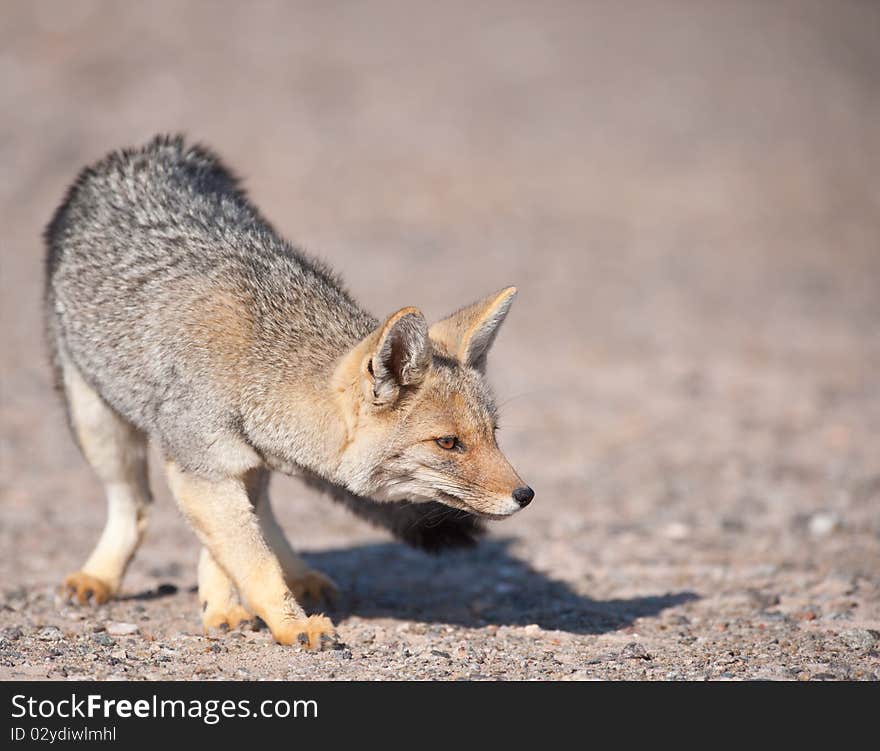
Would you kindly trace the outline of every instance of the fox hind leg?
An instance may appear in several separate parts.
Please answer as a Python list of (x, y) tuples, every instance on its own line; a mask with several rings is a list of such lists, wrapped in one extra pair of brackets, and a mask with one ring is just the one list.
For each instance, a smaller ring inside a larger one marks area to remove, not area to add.
[(112, 598), (119, 590), (124, 573), (142, 538), (146, 527), (147, 511), (151, 501), (148, 479), (146, 436), (116, 413), (85, 380), (74, 364), (61, 357), (63, 388), (71, 424), (83, 454), (104, 485), (107, 502), (107, 518), (104, 529), (96, 546), (82, 568), (65, 579), (63, 588), (68, 597), (80, 603), (92, 602), (100, 604)]

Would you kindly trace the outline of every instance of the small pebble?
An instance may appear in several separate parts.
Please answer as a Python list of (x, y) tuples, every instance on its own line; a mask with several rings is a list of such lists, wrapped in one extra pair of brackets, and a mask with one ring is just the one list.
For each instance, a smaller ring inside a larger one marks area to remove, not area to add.
[(110, 622), (106, 624), (106, 632), (111, 635), (116, 636), (123, 636), (137, 634), (140, 628), (135, 624), (126, 622)]
[(101, 633), (95, 634), (92, 638), (93, 641), (98, 644), (104, 646), (113, 646), (117, 643), (107, 634), (101, 631)]
[(808, 522), (809, 533), (815, 537), (825, 537), (841, 528), (842, 521), (839, 515), (833, 512), (824, 512), (813, 515)]
[(682, 540), (687, 538), (691, 535), (691, 530), (689, 526), (680, 522), (671, 522), (663, 527), (662, 534), (670, 540)]
[(63, 639), (63, 632), (58, 628), (54, 626), (46, 626), (38, 633), (37, 638), (42, 641), (55, 641)]
[(620, 656), (625, 659), (632, 659), (651, 660), (652, 657), (643, 645), (637, 642), (631, 642), (622, 649)]

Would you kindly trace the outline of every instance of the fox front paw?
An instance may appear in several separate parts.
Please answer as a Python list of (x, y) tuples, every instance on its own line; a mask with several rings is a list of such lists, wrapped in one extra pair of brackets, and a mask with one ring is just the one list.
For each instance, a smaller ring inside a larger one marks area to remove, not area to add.
[(273, 636), (278, 643), (285, 645), (295, 645), (306, 649), (319, 651), (333, 649), (339, 647), (339, 640), (334, 627), (330, 619), (322, 615), (313, 615), (309, 617), (285, 622), (282, 627), (272, 630)]
[(335, 604), (338, 594), (338, 588), (334, 581), (317, 570), (310, 569), (285, 577), (287, 586), (298, 602), (316, 605), (325, 604), (331, 607)]
[(240, 604), (232, 604), (225, 608), (210, 607), (210, 603), (206, 603), (203, 607), (202, 620), (205, 633), (216, 630), (223, 631), (233, 630), (244, 624), (251, 622), (254, 617)]
[(74, 601), (80, 604), (85, 604), (89, 603), (99, 605), (106, 603), (114, 596), (115, 590), (111, 585), (95, 576), (80, 571), (71, 574), (65, 578), (61, 591), (63, 597), (70, 601)]

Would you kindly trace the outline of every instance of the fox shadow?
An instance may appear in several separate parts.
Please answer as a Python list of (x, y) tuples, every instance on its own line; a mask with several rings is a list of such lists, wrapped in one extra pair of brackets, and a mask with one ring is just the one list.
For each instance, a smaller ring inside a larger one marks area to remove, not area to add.
[(341, 588), (339, 600), (329, 612), (338, 621), (352, 615), (364, 617), (384, 617), (451, 624), (475, 628), (493, 624), (519, 626), (535, 624), (546, 630), (558, 630), (580, 634), (599, 634), (628, 626), (637, 618), (657, 615), (665, 609), (698, 599), (696, 594), (688, 591), (625, 599), (595, 600), (580, 595), (564, 582), (548, 578), (508, 552), (512, 539), (483, 540), (473, 549), (433, 555), (413, 550), (397, 543), (381, 543), (302, 554), (308, 563), (332, 577)]

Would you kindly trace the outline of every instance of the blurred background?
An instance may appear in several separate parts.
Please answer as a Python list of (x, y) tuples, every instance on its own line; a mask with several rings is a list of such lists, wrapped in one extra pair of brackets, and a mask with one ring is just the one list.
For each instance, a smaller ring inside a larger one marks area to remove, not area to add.
[[(332, 264), (356, 298), (378, 316), (415, 304), (434, 319), (508, 283), (521, 291), (490, 358), (489, 373), (502, 405), (500, 443), (538, 496), (526, 512), (491, 529), (533, 566), (589, 595), (615, 597), (766, 576), (794, 599), (839, 575), (862, 594), (862, 617), (877, 619), (880, 536), (880, 4), (872, 2), (513, 2), (4, 2), (0, 6), (0, 311), (2, 315), (2, 567), (26, 583), (53, 584), (88, 555), (105, 514), (97, 483), (75, 449), (50, 386), (41, 337), (42, 229), (77, 171), (113, 148), (141, 144), (157, 132), (183, 132), (215, 149), (242, 178), (255, 203), (287, 238)], [(292, 537), (316, 550), (385, 538), (324, 501), (315, 502), (291, 480), (276, 483), (276, 504)], [(132, 588), (153, 586), (159, 562), (178, 561), (181, 583), (193, 583), (197, 548), (158, 478), (155, 527), (131, 573)]]

